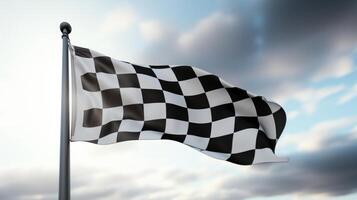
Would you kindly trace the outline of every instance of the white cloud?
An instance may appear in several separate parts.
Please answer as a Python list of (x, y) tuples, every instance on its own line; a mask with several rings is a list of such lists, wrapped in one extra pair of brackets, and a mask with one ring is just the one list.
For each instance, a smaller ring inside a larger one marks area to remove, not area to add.
[(303, 109), (308, 113), (313, 113), (316, 109), (317, 105), (323, 100), (328, 97), (341, 91), (344, 89), (344, 85), (337, 85), (339, 86), (335, 86), (317, 89), (308, 89), (302, 90), (296, 94), (295, 98), (298, 100), (303, 103)]
[(329, 65), (325, 67), (321, 67), (313, 77), (312, 80), (315, 81), (320, 81), (329, 78), (339, 78), (344, 76), (347, 75), (353, 71), (353, 61), (351, 56), (344, 56), (340, 58), (335, 60), (335, 62), (334, 62)]
[(354, 86), (349, 89), (348, 90), (348, 91), (339, 98), (338, 103), (339, 105), (344, 104), (348, 102), (357, 97), (357, 82)]
[(289, 85), (291, 86), (287, 86), (281, 90), (278, 90), (280, 94), (278, 94), (277, 99), (281, 101), (282, 102), (286, 102), (290, 100), (294, 100), (299, 102), (300, 104), (301, 102), (301, 109), (307, 113), (310, 114), (314, 113), (316, 109), (320, 102), (321, 102), (325, 99), (344, 90), (346, 86), (342, 85), (332, 86), (320, 88), (302, 88), (296, 85)]
[(237, 20), (234, 16), (222, 13), (215, 13), (205, 18), (198, 22), (194, 28), (180, 35), (178, 39), (178, 43), (180, 48), (184, 50), (190, 49), (194, 49), (198, 47), (207, 46), (203, 44), (208, 44), (211, 46), (217, 46), (213, 44), (219, 44), (220, 41), (216, 40), (223, 37), (219, 35), (223, 32), (220, 31), (223, 30), (227, 31), (228, 27), (234, 28), (232, 27), (236, 26)]
[(168, 27), (170, 26), (165, 25), (160, 22), (155, 20), (150, 20), (152, 21), (144, 21), (139, 24), (139, 29), (141, 34), (144, 39), (150, 42), (157, 42), (161, 40), (165, 39), (165, 37), (172, 34), (173, 32), (172, 28)]
[(355, 125), (351, 130), (351, 138), (356, 139), (357, 139), (357, 125)]
[(331, 120), (320, 122), (316, 124), (309, 129), (303, 132), (295, 133), (290, 134), (290, 133), (285, 134), (290, 136), (283, 139), (285, 140), (281, 140), (279, 145), (281, 149), (285, 148), (292, 148), (299, 151), (314, 151), (319, 150), (324, 142), (333, 137), (338, 130), (346, 127), (351, 125), (357, 121), (357, 117), (352, 117), (348, 118), (343, 118)]
[(352, 128), (352, 132), (357, 132), (357, 125)]
[(119, 9), (114, 10), (106, 15), (102, 26), (102, 30), (106, 32), (110, 32), (113, 33), (126, 31), (132, 27), (134, 26), (138, 19), (138, 17), (136, 13), (133, 8), (128, 7), (124, 7)]
[(287, 116), (288, 120), (290, 120), (294, 119), (301, 114), (300, 113), (298, 110), (292, 110), (294, 111), (287, 112)]

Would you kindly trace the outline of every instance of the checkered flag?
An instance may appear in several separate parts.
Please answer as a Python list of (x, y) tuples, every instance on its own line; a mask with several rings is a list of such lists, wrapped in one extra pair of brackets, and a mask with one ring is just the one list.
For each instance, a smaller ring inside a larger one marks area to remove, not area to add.
[(188, 66), (150, 65), (138, 65), (114, 59), (89, 49), (75, 46), (71, 46), (72, 60), (72, 89), (73, 87), (71, 141), (85, 141), (100, 144), (108, 144), (131, 140), (153, 140), (164, 139), (173, 140), (187, 145), (212, 157), (238, 164), (247, 165), (265, 162), (277, 162), (285, 161), (274, 154), (276, 144), (284, 128), (286, 121), (286, 116), (284, 111), (278, 104), (271, 102), (260, 96), (253, 95), (242, 89), (232, 86), (216, 76), (194, 67)]

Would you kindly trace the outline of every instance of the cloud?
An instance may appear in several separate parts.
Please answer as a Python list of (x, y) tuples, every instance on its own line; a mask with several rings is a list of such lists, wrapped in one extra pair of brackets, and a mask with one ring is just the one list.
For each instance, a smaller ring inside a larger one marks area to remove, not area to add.
[[(310, 134), (318, 134), (320, 131), (324, 131), (323, 138), (320, 142), (320, 148), (313, 151), (302, 151), (290, 155), (290, 163), (282, 164), (264, 164), (251, 167), (235, 166), (233, 171), (229, 170), (217, 171), (208, 169), (204, 170), (173, 168), (167, 170), (150, 168), (130, 173), (122, 173), (119, 168), (115, 171), (73, 166), (72, 181), (72, 199), (91, 199), (95, 200), (106, 199), (131, 199), (135, 200), (150, 199), (169, 199), (184, 200), (195, 199), (199, 200), (208, 199), (244, 199), (256, 197), (272, 197), (284, 195), (290, 195), (303, 198), (340, 196), (350, 194), (356, 191), (357, 185), (357, 162), (354, 158), (357, 151), (357, 137), (350, 137), (354, 134), (332, 134), (342, 127), (346, 127), (351, 121), (350, 119), (342, 119), (334, 121), (328, 121), (320, 124), (310, 130)], [(35, 199), (57, 199), (57, 170), (30, 169), (26, 170), (20, 169), (0, 170), (0, 179), (5, 181), (0, 182), (0, 198), (12, 200)], [(300, 138), (298, 143), (304, 143), (310, 139)], [(312, 133), (312, 129), (317, 132)]]
[(104, 21), (101, 28), (104, 32), (112, 33), (116, 33), (126, 31), (135, 25), (138, 19), (138, 15), (136, 14), (135, 10), (127, 6), (122, 8), (116, 9), (110, 12), (105, 16)]
[(348, 102), (357, 97), (357, 83), (352, 87), (344, 94), (339, 98), (338, 103), (340, 105), (344, 104)]
[(353, 127), (352, 132), (356, 132), (357, 134), (357, 125)]
[[(280, 148), (292, 148), (295, 150), (306, 152), (304, 151), (316, 151), (324, 149), (327, 141), (331, 140), (332, 137), (337, 134), (340, 134), (342, 128), (352, 125), (357, 122), (357, 117), (351, 117), (349, 118), (344, 118), (329, 120), (317, 123), (312, 127), (304, 132), (294, 133), (289, 134), (289, 137), (284, 138), (279, 145), (280, 145)], [(336, 141), (332, 144), (339, 144)]]
[[(178, 39), (178, 44), (180, 48), (184, 51), (190, 50), (190, 52), (198, 49), (207, 45), (212, 46), (210, 45), (217, 46), (224, 46), (227, 44), (222, 44), (222, 42), (225, 42), (222, 34), (228, 33), (230, 28), (233, 31), (238, 24), (238, 20), (232, 15), (218, 12), (214, 13), (198, 22), (192, 29), (180, 35)], [(217, 49), (214, 50), (217, 51)]]
[(345, 89), (345, 85), (338, 85), (334, 86), (331, 86), (319, 88), (300, 88), (297, 86), (286, 86), (286, 88), (282, 90), (277, 90), (275, 97), (279, 102), (296, 101), (300, 103), (301, 105), (301, 109), (305, 112), (309, 114), (310, 114), (314, 113), (317, 107), (320, 103), (321, 102), (327, 98), (330, 97), (335, 94), (339, 93)]
[[(114, 171), (89, 168), (78, 166), (72, 166), (71, 185), (71, 194), (73, 199), (84, 200), (89, 199), (93, 200), (110, 199), (131, 199), (135, 200), (158, 199), (184, 199), (186, 187), (192, 183), (203, 177), (199, 172), (192, 172), (179, 169), (162, 170), (152, 169), (144, 170), (133, 173), (122, 173), (119, 171)], [(41, 200), (45, 200), (57, 199), (58, 191), (58, 171), (51, 169), (39, 169), (34, 168), (25, 170), (17, 168), (15, 169), (0, 170), (0, 180), (7, 180), (0, 183), (0, 199), (13, 200), (32, 200), (36, 199)]]
[(295, 119), (296, 117), (300, 115), (300, 112), (298, 110), (295, 110), (291, 111), (287, 113), (288, 119), (289, 120)]
[(256, 1), (235, 3), (228, 9), (215, 12), (203, 18), (186, 30), (168, 33), (161, 38), (170, 38), (170, 40), (158, 40), (147, 47), (143, 52), (143, 61), (149, 63), (188, 64), (203, 68), (213, 73), (223, 76), (225, 80), (241, 87), (266, 96), (273, 97), (279, 96), (279, 92), (285, 88), (304, 89), (309, 82), (316, 81), (322, 81), (334, 78), (338, 78), (350, 74), (353, 70), (351, 60), (357, 41), (357, 30), (355, 24), (357, 2), (349, 1), (343, 4), (333, 1), (295, 1), (289, 2), (282, 1), (266, 2)]
[[(357, 160), (353, 159), (357, 150), (357, 139), (352, 140), (347, 133), (325, 143), (323, 148), (318, 151), (301, 153), (291, 156), (290, 162), (286, 164), (272, 165), (264, 165), (258, 166), (244, 174), (236, 177), (229, 177), (219, 181), (213, 186), (215, 190), (206, 196), (212, 197), (213, 196), (217, 199), (243, 199), (255, 197), (271, 197), (283, 195), (293, 195), (302, 199), (306, 199), (312, 196), (328, 197), (333, 196), (341, 196), (353, 193), (357, 190)], [(343, 143), (340, 145), (333, 145), (335, 141)]]
[(10, 170), (0, 170), (0, 179), (2, 180), (0, 184), (0, 199), (14, 200), (29, 199), (54, 199), (53, 196), (57, 190), (56, 183), (54, 182), (55, 178), (53, 171), (49, 170), (35, 170), (15, 169)]
[(168, 39), (164, 37), (169, 36), (169, 35), (173, 34), (174, 30), (168, 26), (165, 25), (159, 22), (159, 21), (152, 20), (150, 21), (144, 21), (139, 24), (139, 29), (142, 36), (146, 41), (152, 42), (156, 42), (161, 40), (165, 40)]
[(304, 110), (308, 113), (313, 113), (316, 109), (317, 105), (323, 100), (333, 95), (342, 91), (345, 87), (342, 85), (336, 85), (338, 86), (333, 86), (316, 89), (309, 88), (301, 90), (296, 93), (293, 98), (299, 101), (303, 104), (302, 106)]
[[(299, 1), (294, 0), (290, 2), (278, 1), (266, 2), (261, 5), (263, 16), (265, 23), (264, 28), (264, 52), (262, 60), (258, 67), (264, 72), (275, 68), (285, 68), (285, 70), (281, 70), (280, 76), (267, 76), (277, 79), (283, 79), (279, 82), (290, 83), (301, 83), (311, 81), (309, 80), (322, 81), (331, 78), (339, 78), (352, 72), (351, 59), (356, 41), (356, 28), (353, 24), (353, 20), (357, 15), (353, 10), (357, 8), (356, 2), (348, 1), (344, 5), (334, 1), (316, 1), (312, 2), (307, 0)], [(284, 73), (288, 71), (292, 71), (289, 73)]]
[[(263, 3), (262, 12), (263, 10), (267, 22), (274, 26), (267, 26), (266, 28), (269, 33), (273, 43), (287, 43), (292, 37), (297, 40), (306, 39), (305, 36), (309, 37), (317, 33), (322, 33), (327, 31), (328, 33), (335, 32), (348, 32), (354, 29), (354, 27), (349, 27), (353, 21), (355, 15), (354, 10), (357, 5), (356, 1), (350, 0), (346, 1), (344, 4), (331, 0), (323, 1), (325, 0), (320, 0), (312, 2), (308, 0), (295, 0), (288, 2), (281, 0)], [(334, 27), (344, 27), (350, 29), (344, 30), (330, 30)], [(337, 23), (342, 22), (344, 23)]]
[(114, 172), (108, 172), (108, 171), (104, 174), (102, 174), (92, 170), (91, 173), (93, 174), (90, 181), (75, 188), (73, 188), (73, 198), (76, 199), (104, 199), (153, 199), (151, 197), (158, 193), (164, 192), (165, 188), (164, 184), (156, 183), (158, 184), (149, 184), (144, 180), (146, 176), (142, 174), (117, 174)]
[[(166, 38), (170, 38), (170, 40), (161, 40), (149, 46), (143, 53), (143, 57), (149, 62), (172, 63), (180, 63), (185, 62), (194, 65), (205, 66), (214, 70), (216, 66), (218, 67), (224, 63), (226, 67), (234, 66), (235, 61), (246, 60), (252, 57), (249, 51), (252, 42), (250, 38), (250, 33), (246, 32), (245, 36), (236, 34), (241, 25), (242, 25), (235, 15), (231, 13), (216, 12), (200, 20), (191, 28), (185, 31), (178, 31), (174, 32), (166, 31), (167, 35), (161, 37)], [(242, 46), (242, 49), (237, 48)]]
[(314, 82), (315, 81), (319, 81), (328, 78), (339, 78), (344, 76), (352, 72), (353, 70), (353, 60), (352, 56), (344, 56), (346, 57), (342, 57), (336, 60), (332, 63), (324, 67), (319, 69), (313, 77)]

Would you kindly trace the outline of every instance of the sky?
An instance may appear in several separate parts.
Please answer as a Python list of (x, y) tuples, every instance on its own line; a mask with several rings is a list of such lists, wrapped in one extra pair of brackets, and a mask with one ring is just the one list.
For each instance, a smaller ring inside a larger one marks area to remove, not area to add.
[(72, 25), (71, 44), (89, 48), (118, 59), (140, 64), (185, 64), (195, 66), (216, 74), (234, 85), (278, 102), (286, 109), (288, 120), (285, 130), (277, 145), (277, 154), (289, 158), (289, 163), (241, 166), (211, 158), (184, 145), (170, 141), (131, 141), (103, 146), (82, 142), (71, 143), (71, 177), (72, 199), (91, 199), (95, 200), (114, 199), (166, 199), (181, 200), (220, 199), (224, 200), (239, 199), (293, 199), (329, 199), (348, 200), (357, 198), (357, 25), (357, 1), (307, 0), (249, 0), (229, 1), (221, 0), (173, 1), (155, 0), (99, 1), (93, 0), (65, 1), (7, 1), (1, 0), (0, 5), (0, 53), (1, 57), (0, 74), (1, 99), (0, 108), (0, 200), (57, 199), (59, 157), (62, 42), (58, 24), (66, 20)]

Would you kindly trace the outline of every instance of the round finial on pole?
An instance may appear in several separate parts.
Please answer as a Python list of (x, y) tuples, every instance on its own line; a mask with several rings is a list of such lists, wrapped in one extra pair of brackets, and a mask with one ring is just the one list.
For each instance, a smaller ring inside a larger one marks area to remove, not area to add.
[(70, 24), (66, 22), (62, 22), (60, 25), (60, 29), (63, 34), (67, 34), (71, 33), (72, 29)]

